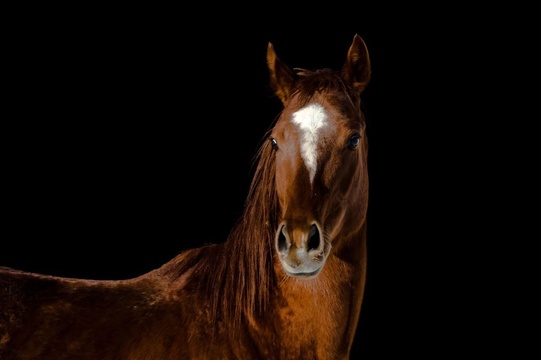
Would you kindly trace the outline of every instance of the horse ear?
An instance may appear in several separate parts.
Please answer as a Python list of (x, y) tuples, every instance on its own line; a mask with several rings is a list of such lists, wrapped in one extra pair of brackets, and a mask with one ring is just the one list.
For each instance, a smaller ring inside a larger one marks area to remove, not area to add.
[(353, 41), (348, 51), (346, 60), (342, 69), (342, 75), (344, 78), (359, 95), (364, 91), (370, 80), (371, 74), (371, 68), (368, 50), (365, 43), (359, 35), (355, 34)]
[(267, 63), (270, 74), (270, 84), (272, 89), (284, 105), (287, 103), (295, 81), (295, 74), (289, 67), (278, 58), (274, 50), (272, 43), (269, 42), (267, 50)]

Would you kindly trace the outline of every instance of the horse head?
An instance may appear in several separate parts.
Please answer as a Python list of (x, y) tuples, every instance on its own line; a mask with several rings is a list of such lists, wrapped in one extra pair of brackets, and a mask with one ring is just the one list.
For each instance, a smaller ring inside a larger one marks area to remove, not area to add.
[(275, 248), (284, 271), (290, 276), (308, 278), (318, 275), (322, 270), (331, 252), (341, 248), (359, 232), (365, 221), (368, 201), (367, 143), (365, 131), (366, 125), (361, 107), (361, 95), (370, 79), (371, 71), (368, 50), (360, 36), (355, 35), (341, 70), (337, 72), (327, 69), (312, 71), (304, 69), (291, 69), (278, 58), (271, 43), (267, 46), (267, 58), (271, 87), (283, 105), (283, 109), (270, 133), (269, 140), (275, 155), (275, 188), (280, 210), (275, 239)]

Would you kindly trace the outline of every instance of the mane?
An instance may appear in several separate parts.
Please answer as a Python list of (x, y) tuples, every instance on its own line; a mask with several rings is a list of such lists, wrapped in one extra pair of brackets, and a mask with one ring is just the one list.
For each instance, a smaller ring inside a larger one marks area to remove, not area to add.
[(311, 100), (314, 95), (324, 92), (338, 92), (347, 94), (352, 99), (358, 100), (358, 96), (346, 83), (339, 73), (327, 68), (315, 70), (316, 71), (309, 70), (302, 68), (295, 68), (298, 81), (296, 82), (296, 86), (293, 92), (294, 95), (298, 95), (301, 104), (305, 104)]
[(268, 304), (271, 291), (276, 284), (272, 261), (275, 231), (277, 224), (276, 216), (278, 200), (275, 192), (274, 177), (275, 161), (269, 141), (264, 141), (254, 157), (255, 171), (245, 204), (243, 214), (234, 226), (223, 244), (205, 246), (180, 257), (173, 271), (178, 274), (190, 273), (190, 278), (209, 299), (209, 314), (216, 323), (228, 324), (228, 326), (237, 327), (245, 320), (252, 321), (262, 315)]

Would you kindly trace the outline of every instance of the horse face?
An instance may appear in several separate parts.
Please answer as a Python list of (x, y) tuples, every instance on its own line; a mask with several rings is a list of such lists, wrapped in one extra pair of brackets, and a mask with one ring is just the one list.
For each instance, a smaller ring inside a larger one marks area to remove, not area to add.
[(270, 42), (267, 51), (267, 62), (270, 73), (270, 85), (284, 106), (283, 110), (272, 132), (270, 141), (275, 152), (275, 188), (281, 215), (275, 238), (276, 249), (283, 268), (288, 275), (300, 277), (312, 277), (320, 273), (331, 252), (331, 245), (337, 252), (349, 242), (355, 241), (354, 236), (364, 224), (368, 199), (368, 176), (366, 162), (367, 141), (365, 136), (360, 96), (369, 82), (371, 75), (370, 59), (366, 45), (359, 35), (355, 35), (340, 73), (325, 69), (314, 71), (299, 69), (293, 70), (278, 58)]
[(321, 93), (313, 97), (307, 102), (298, 102), (295, 97), (288, 103), (272, 132), (270, 140), (275, 152), (276, 167), (275, 181), (281, 216), (275, 240), (276, 249), (283, 268), (288, 275), (300, 277), (312, 277), (320, 273), (335, 243), (348, 234), (348, 227), (351, 232), (358, 230), (351, 228), (359, 223), (359, 219), (366, 211), (362, 197), (366, 195), (366, 151), (364, 125), (360, 114), (355, 105), (346, 94)]

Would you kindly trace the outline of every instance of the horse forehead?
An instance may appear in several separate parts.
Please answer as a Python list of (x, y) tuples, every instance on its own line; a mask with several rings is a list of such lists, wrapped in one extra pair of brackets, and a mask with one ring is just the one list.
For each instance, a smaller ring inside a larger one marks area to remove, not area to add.
[(291, 122), (298, 127), (300, 135), (300, 152), (302, 157), (309, 172), (310, 182), (313, 183), (317, 167), (317, 148), (323, 134), (329, 130), (333, 130), (334, 126), (331, 121), (329, 112), (319, 103), (312, 103), (292, 113)]
[(316, 135), (320, 130), (329, 126), (329, 115), (323, 106), (319, 103), (312, 103), (296, 111), (292, 115), (292, 122), (297, 125), (303, 134), (307, 133), (310, 134)]

